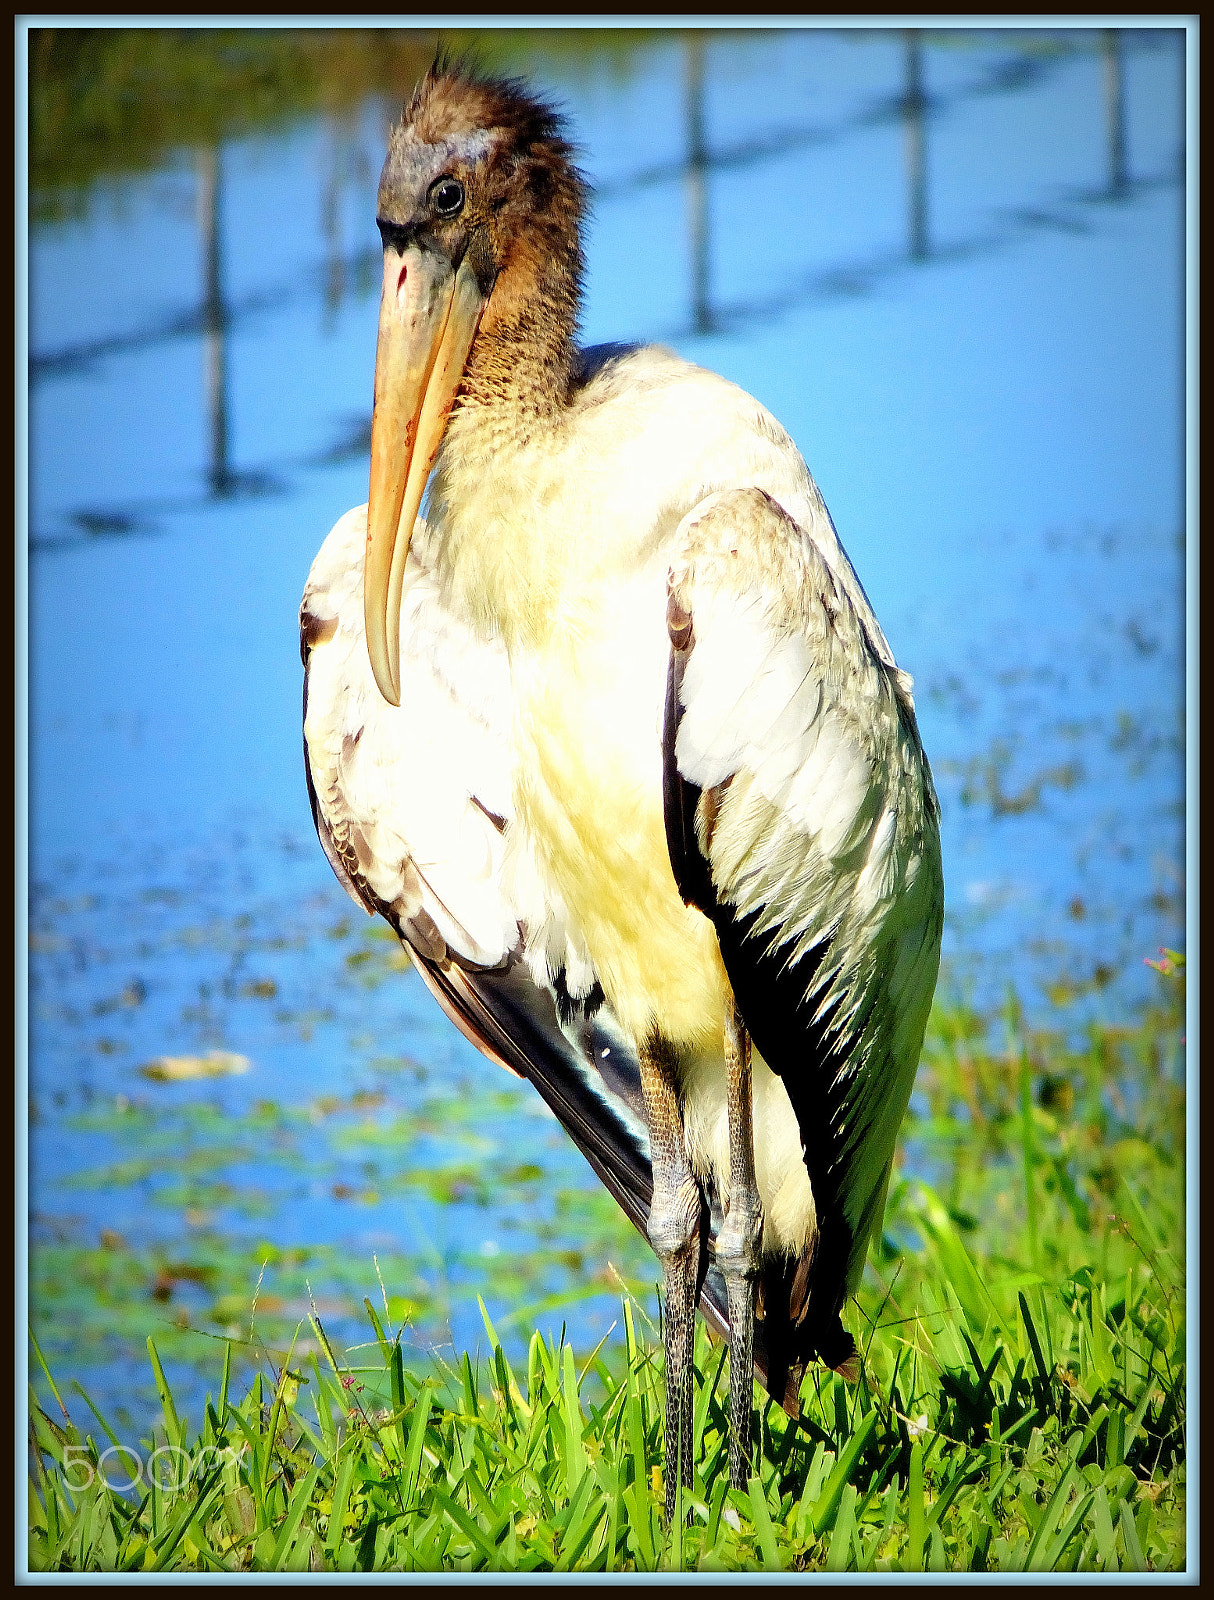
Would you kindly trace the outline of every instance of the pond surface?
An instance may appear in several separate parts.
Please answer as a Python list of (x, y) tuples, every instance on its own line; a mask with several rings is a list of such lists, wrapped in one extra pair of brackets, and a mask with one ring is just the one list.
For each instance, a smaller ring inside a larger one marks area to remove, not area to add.
[[(405, 961), (335, 884), (311, 828), (301, 766), (297, 604), (312, 556), (341, 512), (365, 499), (379, 271), (373, 197), (393, 106), (370, 94), (354, 110), (168, 156), (156, 172), (99, 187), (81, 217), (33, 227), (30, 242), (31, 1314), (58, 1372), (82, 1379), (102, 1408), (141, 1425), (152, 1410), (142, 1341), (163, 1343), (194, 1418), (228, 1335), (281, 1345), (314, 1305), (334, 1337), (356, 1339), (363, 1295), (410, 1320), (417, 1347), (478, 1342), (477, 1291), (512, 1339), (566, 1321), (581, 1346), (601, 1338), (618, 1310), (617, 1282), (645, 1290), (657, 1269), (533, 1095), (488, 1065), (444, 1021)], [(915, 676), (920, 725), (942, 798), (948, 915), (943, 989), (991, 1010), (1013, 985), (1029, 1011), (1117, 1017), (1144, 994), (1143, 957), (1182, 943), (1184, 922), (1183, 35), (1176, 32), (937, 34), (787, 32), (655, 37), (627, 52), (538, 65), (535, 79), (563, 100), (597, 197), (587, 240), (585, 340), (658, 339), (754, 392), (798, 441), (901, 664)], [(209, 1055), (215, 1076), (166, 1082), (139, 1070), (155, 1059)]]

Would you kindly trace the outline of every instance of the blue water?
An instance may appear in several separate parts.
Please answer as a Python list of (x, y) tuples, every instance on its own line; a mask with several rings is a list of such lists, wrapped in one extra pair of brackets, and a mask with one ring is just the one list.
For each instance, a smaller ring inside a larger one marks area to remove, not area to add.
[[(942, 796), (948, 912), (945, 985), (994, 1005), (1013, 981), (1032, 1010), (1061, 975), (1077, 993), (1075, 1015), (1124, 1013), (1146, 989), (1142, 957), (1183, 939), (1183, 35), (1124, 34), (1127, 182), (1115, 189), (1096, 34), (972, 34), (924, 47), (927, 250), (910, 250), (904, 41), (897, 34), (790, 32), (710, 37), (704, 54), (710, 332), (695, 331), (682, 41), (660, 37), (623, 72), (597, 64), (545, 85), (564, 100), (597, 197), (587, 236), (585, 339), (658, 339), (754, 392), (792, 433), (812, 469), (901, 664), (914, 674), (921, 729)], [(219, 152), (229, 491), (217, 495), (200, 305), (203, 263), (195, 156), (97, 193), (82, 220), (36, 228), (31, 239), (30, 566), (32, 997), (32, 1210), (90, 1242), (107, 1226), (132, 1238), (187, 1235), (191, 1224), (132, 1186), (70, 1187), (72, 1175), (103, 1164), (105, 1144), (75, 1121), (88, 1106), (140, 1095), (162, 1108), (200, 1097), (239, 1114), (263, 1097), (291, 1105), (363, 1087), (405, 1106), (439, 1085), (498, 1088), (497, 1076), (440, 1018), (414, 975), (362, 991), (326, 931), (349, 912), (313, 837), (301, 768), (297, 603), (312, 556), (336, 517), (365, 498), (378, 279), (373, 199), (390, 108), (371, 99), (348, 124), (314, 119)], [(302, 1191), (266, 1176), (265, 1234), (370, 1247), (401, 1224), (387, 1204), (353, 1217), (325, 1183)], [(134, 1071), (148, 1057), (218, 1047), (245, 1053), (254, 1065), (242, 1078), (152, 1089)], [(425, 1080), (376, 1067), (386, 1048), (424, 1064)], [(595, 1182), (556, 1142), (551, 1157), (571, 1184)], [(476, 1338), (476, 1304), (452, 1309), (453, 1337)], [(432, 1209), (410, 1227), (468, 1230), (468, 1212), (441, 1223)], [(274, 1007), (244, 992), (246, 978), (274, 980)], [(119, 1352), (95, 1374), (103, 1395), (126, 1359)], [(142, 1000), (117, 1000), (138, 979)]]

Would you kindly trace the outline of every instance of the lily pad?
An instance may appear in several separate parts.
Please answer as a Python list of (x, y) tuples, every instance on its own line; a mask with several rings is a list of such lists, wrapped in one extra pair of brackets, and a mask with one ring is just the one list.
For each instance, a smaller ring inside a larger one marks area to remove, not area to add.
[(251, 1062), (246, 1056), (230, 1052), (212, 1051), (204, 1055), (160, 1056), (142, 1065), (137, 1069), (142, 1076), (158, 1082), (184, 1081), (240, 1075), (250, 1070)]

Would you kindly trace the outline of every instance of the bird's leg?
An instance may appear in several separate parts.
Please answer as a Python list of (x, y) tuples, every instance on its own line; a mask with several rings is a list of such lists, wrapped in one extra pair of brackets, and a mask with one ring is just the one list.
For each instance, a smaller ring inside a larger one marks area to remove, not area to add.
[(750, 1038), (731, 996), (725, 1018), (725, 1052), (730, 1153), (730, 1189), (728, 1209), (716, 1242), (716, 1259), (726, 1282), (730, 1328), (730, 1482), (734, 1488), (745, 1488), (752, 1470), (753, 1341), (759, 1254), (763, 1215), (757, 1188), (754, 1156)]
[(657, 1034), (639, 1052), (640, 1075), (651, 1149), (653, 1196), (647, 1235), (663, 1269), (665, 1302), (666, 1409), (666, 1447), (665, 1478), (667, 1523), (673, 1525), (677, 1483), (692, 1486), (692, 1391), (694, 1328), (702, 1199), (688, 1159), (678, 1096), (674, 1052)]

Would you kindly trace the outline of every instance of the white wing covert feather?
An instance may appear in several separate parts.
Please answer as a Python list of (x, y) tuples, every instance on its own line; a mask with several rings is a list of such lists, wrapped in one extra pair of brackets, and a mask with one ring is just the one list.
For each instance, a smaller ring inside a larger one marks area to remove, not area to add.
[(872, 1231), (879, 1224), (897, 1134), (912, 1088), (937, 972), (944, 905), (936, 798), (916, 727), (909, 678), (895, 667), (854, 574), (840, 572), (776, 502), (756, 488), (712, 495), (682, 522), (669, 581), (668, 623), (672, 646), (664, 736), (667, 835), (682, 896), (712, 917), (735, 995), (758, 1051), (783, 1080), (797, 1114), (818, 1211), (819, 1235), (809, 1302), (792, 1308), (795, 1322), (812, 1310), (825, 1325), (859, 1281)]
[(508, 668), (503, 649), (478, 642), (435, 603), (434, 582), (414, 559), (409, 563), (401, 621), (401, 706), (385, 702), (372, 677), (363, 631), (361, 561), (365, 537), (365, 508), (357, 508), (339, 521), (315, 561), (303, 599), (300, 623), (309, 648), (304, 735), (323, 843), (339, 861), (353, 893), (371, 909), (389, 909), (424, 953), (487, 969), (504, 964), (521, 946), (517, 917), (504, 893), (504, 826), (510, 811), (508, 728)]

